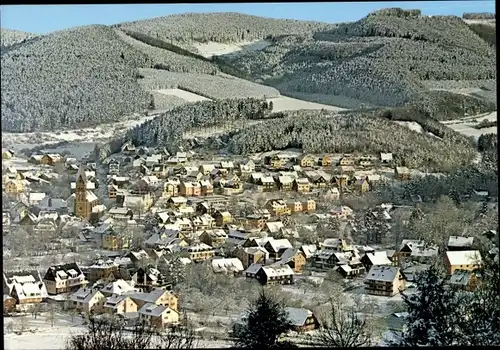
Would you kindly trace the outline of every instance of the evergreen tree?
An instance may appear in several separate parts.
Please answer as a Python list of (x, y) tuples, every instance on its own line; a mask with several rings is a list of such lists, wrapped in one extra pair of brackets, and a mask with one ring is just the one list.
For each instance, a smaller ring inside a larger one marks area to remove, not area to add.
[(463, 295), (455, 290), (446, 286), (445, 282), (437, 268), (433, 265), (430, 268), (419, 275), (416, 281), (416, 293), (410, 295), (403, 293), (403, 300), (406, 305), (409, 314), (407, 320), (407, 329), (403, 331), (396, 343), (400, 346), (450, 346), (460, 344), (460, 331), (461, 315), (463, 315), (464, 301)]
[(279, 337), (284, 333), (292, 329), (292, 325), (287, 313), (282, 304), (262, 289), (259, 296), (250, 306), (247, 314), (245, 318), (245, 324), (235, 330), (235, 343), (236, 347), (255, 348), (260, 349), (281, 347), (290, 348), (295, 346), (291, 344), (279, 341)]
[(482, 256), (483, 266), (477, 271), (479, 277), (482, 281), (478, 287), (471, 295), (467, 303), (467, 315), (463, 318), (464, 326), (462, 328), (463, 339), (460, 345), (477, 346), (496, 346), (500, 345), (500, 262), (498, 254), (493, 256), (483, 251)]

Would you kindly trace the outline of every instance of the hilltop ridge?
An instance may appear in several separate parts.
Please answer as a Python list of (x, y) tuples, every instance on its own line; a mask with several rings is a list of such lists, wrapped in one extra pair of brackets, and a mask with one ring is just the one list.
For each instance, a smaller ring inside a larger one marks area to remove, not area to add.
[[(181, 14), (107, 26), (99, 25), (68, 29), (40, 36), (2, 29), (2, 42), (8, 43), (2, 51), (2, 130), (17, 132), (92, 125), (122, 119), (135, 112), (144, 113), (158, 105), (167, 108), (180, 102), (159, 95), (158, 89), (188, 87), (199, 95), (214, 99), (285, 95), (297, 98), (346, 108), (416, 106), (433, 118), (448, 119), (496, 109), (496, 49), (489, 29), (475, 27), (454, 16), (422, 16), (419, 10), (383, 9), (354, 22), (335, 24), (307, 21), (273, 19), (234, 13)], [(243, 50), (235, 54), (204, 57), (196, 46), (202, 42), (243, 43), (266, 39), (267, 44), (256, 50)], [(245, 96), (236, 94), (238, 83), (248, 86), (252, 94)], [(475, 89), (475, 94), (456, 93), (459, 88)], [(236, 77), (241, 80), (224, 80), (232, 84), (219, 84), (220, 78)], [(254, 85), (249, 85), (241, 79), (251, 80)], [(214, 84), (225, 91), (214, 91)], [(142, 72), (147, 72), (146, 81)]]

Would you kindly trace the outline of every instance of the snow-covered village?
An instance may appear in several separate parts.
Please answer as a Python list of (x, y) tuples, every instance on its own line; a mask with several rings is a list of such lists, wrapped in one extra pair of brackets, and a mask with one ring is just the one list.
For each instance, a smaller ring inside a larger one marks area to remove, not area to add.
[[(495, 13), (465, 12), (459, 3), (440, 7), (439, 16), (427, 9), (382, 8), (376, 4), (310, 3), (322, 12), (336, 14), (345, 5), (358, 14), (355, 20), (307, 21), (295, 16), (286, 20), (222, 11), (172, 14), (165, 4), (156, 18), (100, 24), (82, 13), (86, 27), (28, 30), (47, 22), (49, 7), (11, 7), (2, 14), (2, 204), (4, 343), (6, 349), (55, 349), (78, 350), (236, 348), (500, 346), (500, 264), (499, 260)], [(36, 11), (36, 21), (23, 21), (24, 29), (7, 20), (17, 11)], [(120, 5), (112, 5), (114, 15), (126, 10)], [(94, 14), (104, 5), (91, 5)]]

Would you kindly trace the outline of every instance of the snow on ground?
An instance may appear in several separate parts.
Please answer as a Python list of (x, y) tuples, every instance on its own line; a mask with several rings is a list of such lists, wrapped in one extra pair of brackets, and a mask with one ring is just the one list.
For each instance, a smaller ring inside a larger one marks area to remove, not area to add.
[(156, 115), (151, 116), (141, 117), (136, 116), (134, 119), (129, 119), (123, 122), (119, 122), (103, 124), (95, 127), (71, 129), (55, 132), (42, 132), (20, 133), (6, 133), (2, 132), (2, 144), (16, 151), (26, 148), (34, 147), (42, 145), (49, 145), (64, 141), (71, 142), (80, 142), (91, 143), (101, 141), (106, 141), (117, 135), (117, 132), (123, 132), (156, 117)]
[(434, 133), (424, 131), (423, 127), (418, 123), (416, 122), (399, 121), (395, 121), (395, 123), (406, 127), (415, 132), (422, 134), (424, 133), (430, 136), (433, 136), (440, 139), (440, 137), (433, 134)]
[(416, 132), (421, 133), (423, 132), (423, 128), (422, 127), (419, 123), (415, 122), (400, 121), (396, 121), (394, 122), (400, 125), (405, 126), (411, 130), (415, 131)]
[(231, 44), (227, 44), (214, 42), (201, 43), (193, 44), (198, 50), (201, 55), (206, 58), (210, 58), (214, 56), (219, 56), (251, 51), (256, 51), (261, 50), (265, 48), (271, 44), (271, 43), (265, 40), (257, 40), (253, 41), (246, 41), (238, 43)]
[(180, 98), (188, 102), (197, 102), (201, 101), (212, 100), (210, 99), (205, 97), (188, 91), (176, 88), (171, 88), (173, 89), (165, 89), (157, 90), (155, 91), (166, 95), (172, 95)]
[[(83, 319), (79, 316), (75, 316), (72, 321), (70, 316), (63, 313), (59, 313), (53, 328), (46, 314), (39, 315), (36, 320), (30, 314), (14, 317), (4, 317), (4, 345), (5, 349), (28, 349), (32, 350), (45, 349), (64, 349), (67, 339), (72, 335), (82, 333), (86, 330), (82, 325)], [(232, 346), (230, 342), (221, 340), (216, 340), (200, 339), (196, 344), (198, 348), (223, 348)], [(12, 322), (14, 332), (20, 331), (19, 330), (24, 321), (25, 330), (20, 335), (6, 330), (6, 326)]]
[(487, 25), (496, 26), (496, 22), (495, 20), (483, 19), (464, 19), (464, 22), (468, 24), (483, 24)]
[(454, 130), (467, 136), (472, 136), (477, 139), (478, 139), (481, 134), (493, 133), (497, 134), (497, 127), (495, 126), (487, 128), (477, 129), (473, 127), (477, 125), (482, 121), (486, 120), (491, 121), (497, 121), (497, 111), (489, 113), (477, 115), (464, 118), (460, 119), (444, 121), (441, 123), (447, 126)]
[(330, 105), (315, 103), (289, 97), (283, 96), (279, 96), (281, 97), (268, 99), (266, 100), (273, 103), (273, 112), (290, 111), (306, 109), (308, 110), (317, 109), (322, 109), (336, 111), (346, 110), (342, 108)]

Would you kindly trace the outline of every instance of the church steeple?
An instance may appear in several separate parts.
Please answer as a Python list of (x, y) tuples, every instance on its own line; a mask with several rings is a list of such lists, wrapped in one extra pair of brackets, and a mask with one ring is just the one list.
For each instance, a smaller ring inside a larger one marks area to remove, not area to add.
[(84, 166), (85, 165), (81, 164), (77, 173), (76, 177), (76, 181), (77, 187), (79, 183), (83, 183), (85, 186), (87, 182), (87, 178)]

